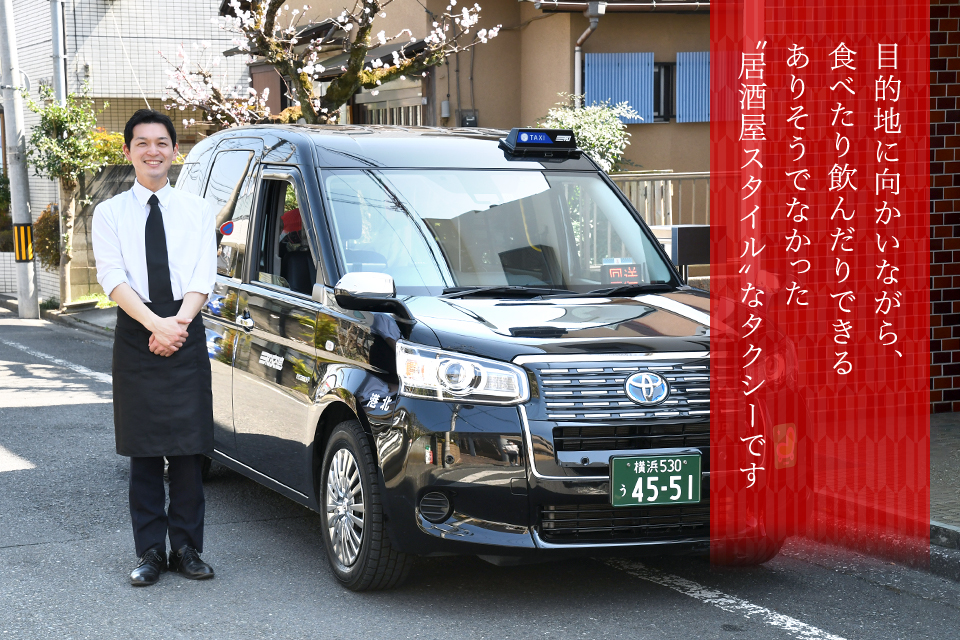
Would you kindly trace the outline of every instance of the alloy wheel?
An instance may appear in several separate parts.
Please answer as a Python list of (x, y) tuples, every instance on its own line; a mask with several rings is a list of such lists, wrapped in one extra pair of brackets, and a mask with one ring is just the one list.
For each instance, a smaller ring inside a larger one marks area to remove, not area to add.
[(340, 448), (334, 455), (330, 463), (327, 479), (326, 496), (326, 509), (328, 533), (336, 556), (341, 565), (348, 567), (354, 564), (358, 557), (363, 537), (364, 519), (364, 497), (359, 467), (353, 454), (347, 448)]

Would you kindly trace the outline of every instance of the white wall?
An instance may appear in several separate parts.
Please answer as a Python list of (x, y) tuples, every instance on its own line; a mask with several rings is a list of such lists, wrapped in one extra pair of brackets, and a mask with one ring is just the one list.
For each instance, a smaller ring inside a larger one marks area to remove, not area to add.
[[(233, 47), (232, 36), (216, 27), (211, 20), (217, 16), (220, 0), (66, 0), (67, 60), (68, 78), (71, 90), (80, 87), (85, 80), (90, 83), (91, 95), (101, 97), (141, 97), (141, 90), (148, 98), (159, 98), (167, 83), (167, 66), (158, 55), (159, 50), (175, 61), (178, 47), (182, 42), (188, 56), (194, 57), (193, 43), (209, 42), (209, 50), (222, 59), (217, 73), (222, 85), (248, 84), (244, 79), (248, 73), (242, 56), (223, 58), (219, 53)], [(19, 0), (20, 5), (38, 5), (39, 0)], [(151, 101), (151, 106), (157, 110), (159, 105)]]
[[(158, 56), (160, 50), (175, 60), (178, 45), (182, 42), (190, 57), (194, 54), (193, 42), (209, 41), (211, 51), (219, 53), (234, 46), (229, 35), (211, 23), (218, 10), (220, 0), (65, 0), (65, 18), (68, 91), (78, 92), (85, 81), (89, 81), (91, 97), (106, 99), (115, 98), (141, 98), (141, 88), (153, 109), (162, 110), (161, 96), (167, 83), (167, 64)], [(19, 63), (31, 82), (31, 95), (38, 100), (38, 85), (51, 81), (53, 71), (50, 9), (48, 0), (13, 0)], [(32, 215), (35, 221), (47, 205), (57, 201), (57, 191), (54, 182), (36, 176), (30, 169), (29, 198)], [(245, 64), (241, 55), (221, 60), (219, 71), (222, 85), (247, 85)], [(59, 298), (59, 275), (45, 270), (37, 262), (40, 299)], [(39, 117), (25, 110), (24, 119), (28, 137)], [(123, 128), (120, 120), (112, 120), (107, 127), (112, 130)], [(178, 122), (178, 114), (171, 112), (171, 117)]]

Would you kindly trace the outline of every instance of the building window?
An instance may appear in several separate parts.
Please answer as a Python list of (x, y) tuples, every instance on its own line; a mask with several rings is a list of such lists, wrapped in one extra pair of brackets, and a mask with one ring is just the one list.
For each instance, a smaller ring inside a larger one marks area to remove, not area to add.
[(424, 120), (422, 87), (420, 79), (411, 79), (405, 78), (392, 81), (381, 86), (375, 91), (362, 91), (354, 95), (351, 112), (352, 122), (356, 124), (375, 124), (405, 126), (421, 126)]
[(400, 106), (392, 105), (388, 102), (357, 104), (357, 115), (356, 124), (381, 124), (407, 126), (422, 126), (422, 105), (414, 105)]
[(674, 88), (675, 63), (656, 62), (653, 69), (653, 121), (665, 122), (675, 117), (674, 98), (675, 93)]

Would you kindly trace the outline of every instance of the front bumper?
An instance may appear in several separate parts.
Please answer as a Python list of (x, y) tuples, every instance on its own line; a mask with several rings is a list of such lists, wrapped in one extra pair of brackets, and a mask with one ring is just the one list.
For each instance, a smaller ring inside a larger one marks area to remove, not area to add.
[[(400, 550), (421, 555), (467, 554), (495, 558), (527, 558), (608, 550), (619, 553), (651, 551), (685, 553), (707, 551), (709, 543), (709, 504), (614, 509), (609, 502), (609, 479), (605, 465), (580, 469), (564, 468), (559, 476), (544, 466), (524, 407), (464, 405), (401, 397), (390, 424), (373, 425), (381, 471), (385, 507), (392, 541)], [(453, 508), (442, 522), (430, 522), (420, 510), (420, 501), (426, 494), (443, 493)], [(709, 499), (709, 471), (703, 474), (701, 495)], [(619, 455), (629, 455), (637, 451), (618, 451)]]

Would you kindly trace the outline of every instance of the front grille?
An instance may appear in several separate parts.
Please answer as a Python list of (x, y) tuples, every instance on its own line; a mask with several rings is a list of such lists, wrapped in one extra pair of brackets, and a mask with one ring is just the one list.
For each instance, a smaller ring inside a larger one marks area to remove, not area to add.
[(556, 505), (542, 507), (539, 531), (542, 540), (555, 544), (600, 543), (670, 540), (681, 538), (709, 537), (709, 504), (701, 503), (690, 505), (614, 508), (608, 504)]
[[(536, 368), (541, 397), (545, 405), (547, 419), (560, 423), (653, 420), (660, 422), (686, 418), (708, 418), (710, 411), (709, 397), (710, 383), (709, 358), (676, 362), (660, 360), (641, 363), (611, 363), (605, 366), (543, 366)], [(670, 386), (670, 394), (664, 402), (652, 407), (645, 407), (632, 402), (626, 394), (625, 385), (627, 377), (642, 371), (654, 372), (664, 377)]]
[(557, 427), (553, 429), (554, 448), (557, 452), (570, 451), (586, 451), (652, 449), (680, 447), (709, 447), (709, 422), (675, 423), (663, 423), (653, 422), (648, 424), (608, 425), (598, 426), (573, 426)]

